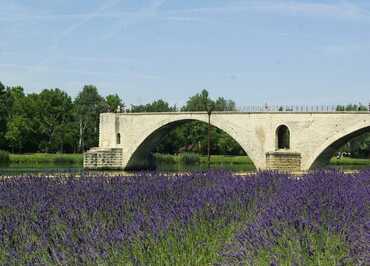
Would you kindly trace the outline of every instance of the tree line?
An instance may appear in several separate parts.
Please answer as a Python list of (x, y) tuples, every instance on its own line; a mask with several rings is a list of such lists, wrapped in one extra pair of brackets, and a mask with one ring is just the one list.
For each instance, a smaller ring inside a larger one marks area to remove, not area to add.
[[(187, 111), (204, 111), (204, 98), (206, 91), (192, 96), (183, 107), (172, 106), (167, 102), (161, 99), (142, 105), (132, 105), (128, 108), (116, 93), (105, 97), (101, 96), (95, 86), (91, 85), (84, 86), (75, 99), (59, 88), (51, 89), (45, 89), (38, 93), (25, 93), (24, 88), (17, 86), (4, 86), (0, 81), (0, 150), (5, 150), (15, 153), (23, 153), (44, 152), (49, 153), (60, 152), (64, 153), (81, 152), (98, 145), (99, 121), (99, 114), (103, 112), (114, 112), (118, 110), (130, 112), (164, 112)], [(190, 122), (168, 133), (168, 135), (156, 149), (156, 152), (169, 153), (175, 153), (183, 151), (192, 151), (202, 153), (206, 152), (207, 125), (201, 122)], [(238, 144), (221, 130), (213, 129), (212, 137), (214, 141), (212, 152), (223, 154), (239, 154), (243, 153)], [(220, 97), (214, 101), (209, 99), (215, 106), (215, 111), (231, 111), (236, 110), (235, 102)]]
[[(206, 89), (190, 97), (183, 107), (178, 107), (160, 99), (147, 104), (126, 106), (124, 102), (116, 93), (103, 97), (94, 85), (85, 85), (74, 99), (61, 89), (45, 89), (38, 93), (30, 93), (26, 94), (23, 88), (19, 86), (4, 86), (0, 81), (0, 150), (5, 150), (15, 153), (27, 153), (40, 152), (53, 153), (57, 152), (66, 153), (82, 152), (98, 145), (99, 121), (99, 113), (106, 112), (126, 111), (131, 112), (165, 112), (188, 111), (206, 111), (211, 105), (213, 111), (237, 111), (234, 101), (221, 97), (211, 100)], [(155, 152), (172, 154), (189, 151), (207, 155), (207, 123), (193, 121), (182, 125), (169, 132), (162, 142), (156, 148)], [(212, 128), (212, 137), (211, 154), (241, 155), (245, 153), (239, 145), (228, 135), (218, 128)], [(365, 134), (347, 143), (341, 150), (363, 157), (369, 156), (370, 144), (370, 134)], [(368, 109), (361, 104), (357, 105), (338, 106), (337, 111), (363, 111)]]

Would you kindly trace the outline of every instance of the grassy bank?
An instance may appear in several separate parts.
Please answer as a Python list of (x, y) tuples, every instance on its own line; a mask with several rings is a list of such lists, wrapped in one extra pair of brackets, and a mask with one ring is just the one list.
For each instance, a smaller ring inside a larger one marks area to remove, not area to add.
[(35, 153), (33, 154), (10, 154), (10, 163), (17, 164), (72, 164), (82, 164), (83, 160), (83, 155), (81, 154), (55, 154), (39, 153)]
[[(59, 154), (36, 153), (32, 154), (9, 154), (9, 162), (13, 164), (79, 164), (83, 163), (83, 154)], [(241, 165), (253, 165), (253, 163), (248, 156), (238, 156), (216, 155), (211, 155), (211, 165), (222, 165), (226, 164)], [(370, 167), (370, 159), (344, 158), (339, 159), (335, 158), (331, 158), (330, 165), (346, 166), (347, 165), (358, 165), (362, 166), (369, 165)], [(158, 163), (169, 164), (175, 164), (181, 162), (181, 156), (179, 155), (155, 154), (155, 157)], [(207, 164), (208, 156), (200, 155), (199, 158), (199, 164)]]
[[(217, 155), (212, 155), (211, 158), (211, 164), (215, 165), (226, 164), (248, 164), (253, 165), (253, 163), (248, 156), (237, 156)], [(157, 154), (155, 154), (155, 159), (156, 157), (157, 162), (162, 163), (172, 164), (173, 163), (180, 163), (181, 161), (181, 155), (158, 154)], [(204, 164), (208, 163), (208, 157), (205, 155), (200, 155), (199, 158), (199, 163)]]
[[(211, 164), (250, 164), (252, 165), (253, 163), (248, 156), (234, 156), (218, 155), (214, 155), (212, 156), (211, 157)], [(207, 163), (208, 161), (208, 157), (206, 156), (201, 156), (201, 163)]]
[[(247, 156), (238, 156), (216, 155), (212, 155), (211, 158), (211, 164), (213, 165), (232, 164), (246, 164), (253, 165), (253, 163), (249, 157)], [(349, 157), (338, 159), (334, 157), (330, 160), (330, 165), (369, 165), (370, 167), (370, 159), (369, 159), (347, 158)], [(173, 162), (174, 163), (178, 163), (179, 161), (180, 156), (174, 155), (162, 155), (160, 156), (165, 156), (167, 159), (167, 163)], [(208, 157), (201, 154), (200, 159), (200, 163), (205, 164), (208, 162)]]
[(332, 158), (330, 162), (330, 165), (365, 165), (365, 166), (368, 165), (370, 166), (370, 159), (366, 159), (350, 158), (346, 157), (344, 158), (339, 159), (335, 158)]

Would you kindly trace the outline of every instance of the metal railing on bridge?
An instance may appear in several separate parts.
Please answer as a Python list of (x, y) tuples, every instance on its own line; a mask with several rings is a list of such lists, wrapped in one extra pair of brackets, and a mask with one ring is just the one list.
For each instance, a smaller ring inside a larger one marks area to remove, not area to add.
[(241, 112), (336, 112), (337, 110), (337, 106), (335, 105), (323, 105), (309, 106), (303, 105), (305, 106), (291, 105), (252, 105), (250, 106), (238, 107), (237, 110)]
[[(334, 112), (365, 112), (370, 111), (370, 103), (367, 110), (361, 105), (357, 106), (357, 108), (352, 108), (348, 109), (346, 106), (342, 105), (269, 105), (252, 105), (239, 107), (238, 106), (234, 112), (248, 112), (252, 113), (265, 112), (292, 112), (321, 113), (325, 112), (329, 113)], [(128, 109), (124, 109), (117, 112), (127, 113), (132, 112)], [(182, 112), (180, 108), (170, 112)], [(144, 113), (147, 111), (143, 111)]]

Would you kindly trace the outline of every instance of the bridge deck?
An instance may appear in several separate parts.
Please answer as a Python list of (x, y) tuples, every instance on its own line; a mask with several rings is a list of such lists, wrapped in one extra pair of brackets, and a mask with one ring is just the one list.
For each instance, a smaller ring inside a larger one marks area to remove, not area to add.
[[(239, 114), (306, 114), (327, 114), (331, 115), (346, 114), (352, 114), (350, 115), (359, 114), (369, 114), (370, 116), (370, 111), (347, 111), (325, 112), (310, 112), (290, 111), (292, 112), (286, 111), (279, 111), (273, 112), (269, 111), (263, 112), (249, 112), (227, 111), (216, 111), (211, 113), (213, 114), (211, 115), (220, 114), (228, 114), (232, 115)], [(118, 113), (116, 114), (125, 115), (173, 115), (194, 114), (207, 114), (207, 112), (199, 112), (195, 111), (197, 112), (141, 112), (137, 113), (125, 112)]]

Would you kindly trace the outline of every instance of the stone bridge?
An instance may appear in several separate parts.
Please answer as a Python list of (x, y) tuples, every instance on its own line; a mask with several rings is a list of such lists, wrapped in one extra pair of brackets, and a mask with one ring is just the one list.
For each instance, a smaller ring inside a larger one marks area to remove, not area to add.
[[(307, 170), (327, 164), (337, 149), (349, 140), (366, 132), (370, 132), (370, 112), (333, 112), (329, 113), (277, 112), (244, 113), (236, 112), (213, 112), (211, 118), (211, 124), (227, 133), (237, 142), (248, 155), (257, 169), (268, 169), (294, 171)], [(170, 130), (184, 123), (191, 121), (202, 121), (208, 124), (208, 117), (206, 113), (200, 112), (175, 112), (173, 113), (104, 113), (100, 115), (99, 147), (92, 149), (85, 153), (84, 160), (84, 167), (95, 169), (118, 169), (141, 168), (148, 164), (151, 152)]]

